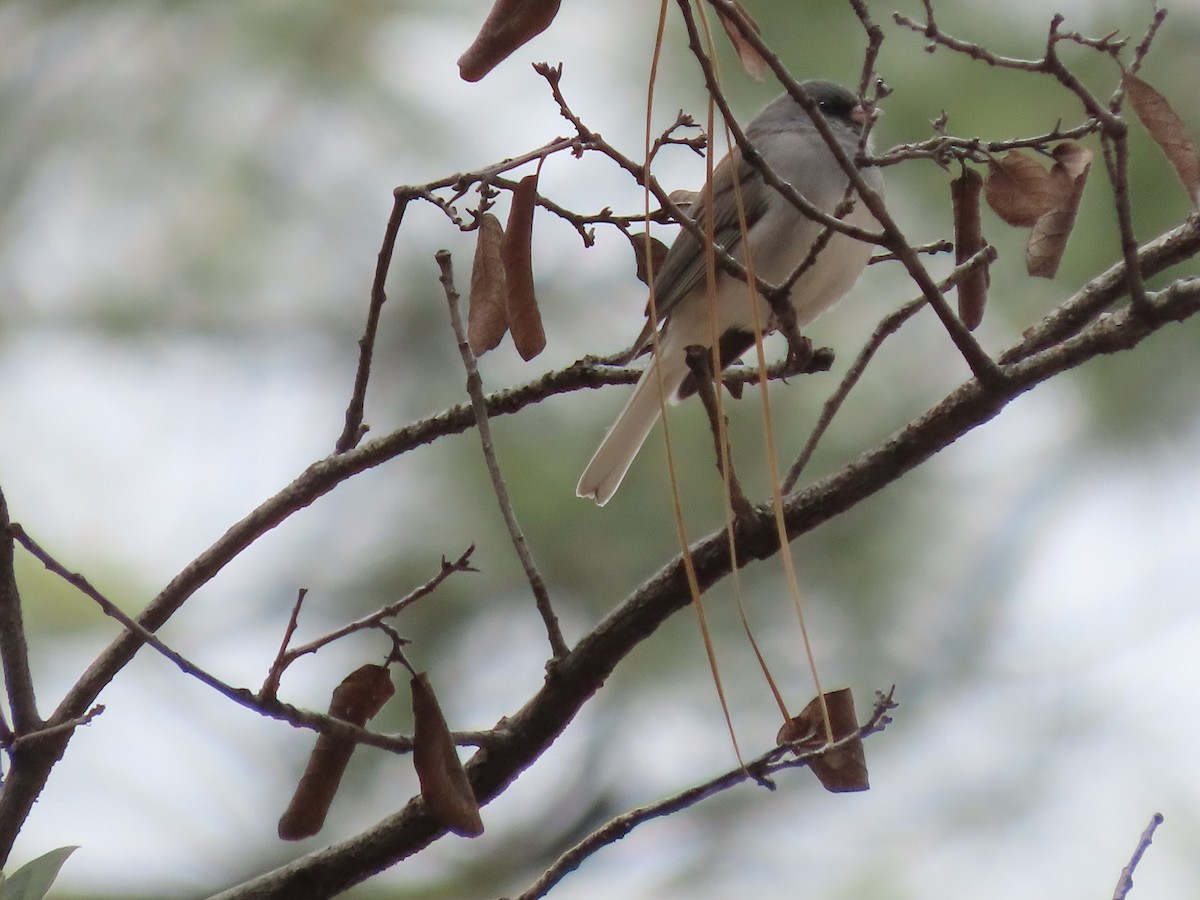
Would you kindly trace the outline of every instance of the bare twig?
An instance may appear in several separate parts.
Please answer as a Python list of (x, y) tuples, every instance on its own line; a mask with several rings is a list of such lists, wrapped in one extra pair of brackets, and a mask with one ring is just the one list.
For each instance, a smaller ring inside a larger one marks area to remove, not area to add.
[(1157, 828), (1164, 820), (1163, 814), (1156, 812), (1143, 832), (1128, 864), (1123, 868), (1114, 891), (1113, 900), (1125, 900), (1133, 886), (1133, 874), (1143, 855), (1149, 847)]
[(535, 900), (544, 896), (566, 876), (599, 850), (624, 838), (636, 827), (654, 819), (679, 812), (748, 780), (753, 780), (760, 785), (774, 790), (771, 775), (783, 770), (803, 766), (811, 760), (863, 740), (870, 735), (883, 731), (891, 720), (887, 713), (896, 706), (890, 694), (881, 694), (872, 715), (860, 729), (839, 740), (785, 759), (789, 750), (788, 746), (775, 747), (750, 762), (655, 803), (634, 809), (613, 818), (560, 856), (537, 880), (533, 885), (513, 900)]
[(414, 192), (401, 188), (394, 193), (393, 209), (387, 224), (383, 241), (378, 257), (364, 333), (359, 340), (360, 353), (351, 397), (345, 416), (344, 428), (335, 445), (336, 452), (345, 452), (357, 446), (369, 427), (363, 422), (365, 399), (372, 363), (375, 341), (381, 312), (386, 299), (385, 285), (398, 233), (407, 205), (414, 197)]
[(432, 593), (452, 574), (457, 572), (476, 571), (470, 564), (470, 557), (476, 547), (472, 544), (454, 562), (442, 557), (439, 572), (427, 581), (399, 600), (313, 640), (289, 650), (287, 645), (293, 632), (300, 607), (305, 591), (301, 592), (293, 609), (283, 644), (259, 693), (260, 698), (273, 699), (278, 688), (280, 678), (284, 670), (302, 656), (313, 653), (335, 641), (360, 631), (381, 627), (384, 620), (395, 616), (414, 603)]
[[(353, 725), (343, 720), (307, 711), (278, 701), (271, 697), (258, 697), (245, 688), (237, 688), (216, 677), (169, 646), (158, 637), (123, 611), (80, 574), (69, 571), (43, 548), (16, 523), (9, 526), (14, 538), (49, 571), (60, 577), (96, 603), (106, 615), (114, 619), (128, 631), (178, 667), (181, 671), (242, 706), (293, 725), (402, 753), (412, 751), (412, 741), (407, 738), (381, 735)], [(53, 724), (38, 733), (43, 738), (57, 736), (88, 720), (85, 714), (65, 721), (53, 720)]]
[[(818, 422), (797, 459), (790, 469), (782, 483), (781, 490), (786, 494), (793, 489), (818, 444), (850, 392), (864, 373), (867, 366), (883, 342), (926, 304), (927, 298), (922, 295), (910, 301), (884, 318), (878, 325), (834, 393), (826, 402)], [(956, 283), (967, 273), (979, 267), (990, 264), (996, 257), (996, 249), (989, 245), (955, 268), (939, 287), (943, 290)]]
[(454, 286), (451, 257), (448, 251), (437, 252), (436, 257), (441, 273), (440, 279), (445, 291), (452, 325), (467, 375), (467, 386), (487, 467), (499, 505), (517, 555), (532, 589), (537, 607), (543, 619), (554, 660), (563, 657), (569, 651), (553, 608), (545, 582), (533, 559), (528, 544), (517, 520), (499, 464), (492, 439), (486, 402), (475, 356), (470, 346), (459, 308), (459, 296)]
[[(1138, 245), (1133, 228), (1128, 176), (1127, 126), (1118, 114), (1122, 93), (1119, 85), (1107, 104), (1100, 101), (1061, 60), (1056, 45), (1065, 40), (1095, 49), (1117, 59), (1126, 41), (1113, 40), (1113, 34), (1094, 39), (1059, 30), (1066, 17), (1057, 13), (1051, 19), (1043, 57), (1038, 60), (1023, 60), (995, 56), (978, 45), (952, 37), (941, 30), (934, 20), (931, 2), (925, 0), (926, 21), (923, 25), (899, 13), (893, 15), (897, 23), (921, 33), (931, 41), (931, 46), (941, 46), (995, 66), (1049, 75), (1078, 98), (1085, 111), (1098, 126), (1101, 133), (1106, 169), (1114, 191), (1114, 203), (1131, 304), (1140, 312), (1148, 312), (1148, 303), (1142, 274), (1136, 264)], [(1135, 53), (1135, 65), (1140, 65), (1164, 17), (1163, 11), (1156, 9), (1152, 21)]]
[(9, 513), (5, 496), (0, 489), (0, 657), (12, 718), (12, 731), (5, 724), (5, 730), (18, 736), (38, 729), (43, 724), (37, 708), (24, 625), (20, 594), (15, 575), (13, 538), (18, 527), (10, 524)]
[(62, 737), (68, 735), (79, 727), (89, 725), (94, 719), (105, 711), (105, 705), (97, 704), (89, 710), (83, 716), (50, 726), (43, 727), (35, 731), (23, 734), (12, 742), (10, 750), (14, 755), (35, 746), (40, 742)]
[(980, 163), (985, 162), (993, 156), (1011, 149), (1029, 148), (1045, 151), (1050, 145), (1066, 140), (1077, 140), (1099, 131), (1102, 124), (1090, 118), (1080, 124), (1066, 129), (1059, 124), (1047, 132), (1029, 137), (990, 141), (979, 138), (969, 138), (950, 135), (938, 135), (921, 141), (898, 145), (869, 157), (867, 161), (876, 166), (884, 167), (915, 159), (930, 159), (945, 167), (955, 160), (970, 161)]
[(278, 651), (268, 671), (267, 677), (259, 692), (259, 696), (268, 699), (275, 699), (279, 690), (281, 676), (288, 664), (286, 659), (288, 647), (297, 627), (300, 611), (307, 593), (307, 588), (299, 588), (297, 598), (294, 604)]

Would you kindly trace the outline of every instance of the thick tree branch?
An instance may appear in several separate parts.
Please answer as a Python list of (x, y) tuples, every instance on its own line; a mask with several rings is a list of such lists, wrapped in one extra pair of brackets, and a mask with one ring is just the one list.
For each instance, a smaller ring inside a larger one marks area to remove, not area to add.
[[(1168, 323), (1185, 320), (1200, 311), (1200, 279), (1189, 279), (1151, 297), (1148, 315), (1132, 315), (1129, 310), (1104, 315), (1070, 340), (1007, 367), (1000, 386), (970, 380), (901, 431), (830, 476), (786, 498), (785, 514), (789, 540), (813, 529), (887, 486), (969, 431), (997, 416), (1008, 403), (1039, 383), (1098, 356), (1132, 348)], [(498, 728), (495, 741), (469, 761), (466, 768), (481, 806), (496, 797), (551, 745), (587, 700), (600, 688), (621, 660), (672, 615), (692, 602), (679, 557), (667, 564), (557, 662), (552, 678), (527, 704)], [(255, 898), (316, 898), (329, 896), (421, 850), (443, 833), (417, 797), (398, 812), (350, 840), (295, 861), (219, 895), (224, 900)], [(780, 549), (769, 504), (763, 504), (754, 517), (735, 526), (737, 565), (769, 557)], [(703, 590), (730, 573), (730, 550), (723, 530), (697, 542), (691, 548), (695, 573)]]

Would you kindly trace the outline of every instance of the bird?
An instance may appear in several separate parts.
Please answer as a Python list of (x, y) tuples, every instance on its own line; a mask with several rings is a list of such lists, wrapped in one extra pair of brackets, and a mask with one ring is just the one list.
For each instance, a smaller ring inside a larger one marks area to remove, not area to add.
[[(753, 297), (758, 297), (760, 321), (767, 332), (773, 328), (769, 304), (740, 277), (719, 269), (710, 296), (704, 246), (685, 229), (674, 241), (653, 279), (653, 311), (628, 358), (650, 349), (652, 354), (628, 401), (596, 451), (578, 483), (576, 493), (603, 506), (612, 498), (661, 414), (664, 400), (673, 404), (696, 391), (687, 358), (687, 347), (701, 346), (711, 350), (716, 334), (722, 369), (755, 344)], [(687, 214), (703, 228), (708, 221), (707, 198), (712, 197), (714, 242), (745, 265), (747, 247), (753, 273), (770, 284), (780, 284), (803, 262), (825, 226), (809, 218), (763, 179), (763, 175), (734, 148), (713, 169), (710, 190), (701, 191)], [(767, 105), (745, 128), (745, 135), (767, 166), (817, 208), (831, 214), (845, 196), (848, 178), (806, 111), (786, 92)], [(871, 256), (872, 244), (836, 232), (788, 292), (798, 329), (815, 320), (854, 286)], [(844, 152), (854, 160), (868, 115), (855, 93), (831, 81), (807, 81), (801, 86), (816, 104)], [(867, 230), (879, 224), (858, 197), (843, 221)], [(860, 172), (869, 189), (882, 196), (883, 180), (878, 167), (863, 167)]]

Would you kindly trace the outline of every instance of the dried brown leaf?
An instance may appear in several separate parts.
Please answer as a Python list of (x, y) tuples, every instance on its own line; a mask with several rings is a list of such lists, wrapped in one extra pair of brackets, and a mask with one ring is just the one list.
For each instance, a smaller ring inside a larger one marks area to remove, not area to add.
[[(637, 266), (637, 277), (645, 284), (650, 285), (650, 274), (659, 272), (668, 250), (667, 246), (661, 241), (644, 233), (640, 232), (629, 235), (636, 256)], [(650, 252), (647, 260), (647, 248)]]
[(1052, 153), (1056, 161), (1051, 171), (1051, 177), (1055, 181), (1060, 197), (1059, 203), (1035, 223), (1028, 239), (1026, 251), (1027, 270), (1031, 276), (1053, 278), (1057, 271), (1075, 222), (1093, 157), (1092, 152), (1077, 142), (1063, 142), (1055, 147)]
[(474, 41), (458, 61), (461, 77), (468, 82), (477, 82), (514, 51), (547, 28), (557, 13), (562, 0), (496, 0)]
[[(964, 168), (961, 177), (951, 182), (954, 224), (956, 263), (960, 265), (985, 247), (980, 214), (980, 197), (983, 186), (983, 177), (972, 168)], [(968, 330), (973, 330), (982, 322), (990, 279), (987, 265), (974, 269), (963, 277), (957, 285), (958, 305), (960, 318)]]
[[(355, 742), (320, 733), (290, 804), (278, 823), (278, 836), (284, 840), (299, 840), (317, 834), (321, 829), (355, 747)], [(345, 678), (332, 694), (328, 715), (362, 727), (377, 714), (395, 691), (388, 668), (376, 665), (364, 665)]]
[(421, 794), (432, 816), (450, 831), (465, 837), (474, 837), (483, 833), (484, 828), (472, 788), (457, 753), (449, 730), (425, 672), (411, 678), (414, 719), (414, 741), (413, 760), (420, 784)]
[(501, 250), (507, 288), (506, 295), (506, 316), (518, 353), (527, 361), (537, 356), (545, 347), (546, 339), (535, 295), (531, 254), (532, 229), (537, 192), (537, 174), (523, 177), (514, 190), (507, 227), (504, 233)]
[(985, 183), (985, 196), (990, 207), (1008, 224), (1019, 227), (1030, 227), (1042, 216), (1059, 204), (1058, 188), (1047, 169), (1034, 159), (1018, 150), (1010, 150), (1003, 158), (989, 162), (989, 173)]
[(1148, 84), (1135, 76), (1129, 75), (1125, 81), (1126, 92), (1135, 113), (1149, 133), (1162, 150), (1177, 173), (1194, 205), (1200, 205), (1200, 157), (1194, 141), (1182, 121), (1166, 99)]
[[(852, 740), (843, 746), (808, 760), (808, 766), (827, 790), (833, 792), (863, 791), (870, 788), (862, 740)], [(801, 713), (784, 725), (777, 736), (778, 744), (798, 742), (797, 752), (807, 752), (825, 745), (827, 735), (820, 698), (814, 698)], [(848, 687), (824, 694), (834, 741), (838, 741), (856, 734), (859, 729), (852, 693)]]
[(501, 251), (504, 233), (499, 220), (492, 213), (484, 213), (480, 218), (471, 279), (468, 318), (468, 342), (473, 352), (478, 356), (496, 347), (508, 329), (505, 274)]
[(762, 80), (768, 66), (766, 61), (762, 56), (744, 37), (737, 23), (739, 21), (756, 34), (761, 34), (761, 28), (745, 9), (739, 0), (734, 0), (729, 10), (718, 9), (717, 13), (723, 27), (735, 50), (746, 72), (757, 80)]

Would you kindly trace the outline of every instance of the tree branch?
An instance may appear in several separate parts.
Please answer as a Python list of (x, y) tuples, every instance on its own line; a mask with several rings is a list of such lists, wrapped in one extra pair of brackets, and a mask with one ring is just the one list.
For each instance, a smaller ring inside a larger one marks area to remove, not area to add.
[[(1037, 384), (1100, 355), (1129, 349), (1168, 323), (1186, 319), (1200, 312), (1200, 279), (1192, 279), (1152, 296), (1150, 314), (1135, 317), (1127, 310), (1103, 316), (1073, 338), (1007, 367), (999, 386), (972, 379), (898, 433), (828, 477), (786, 498), (785, 513), (789, 540), (811, 530), (887, 486), (972, 429), (995, 417), (1009, 402)], [(491, 801), (551, 745), (587, 700), (601, 687), (621, 660), (672, 615), (692, 601), (678, 556), (665, 566), (578, 643), (555, 667), (555, 676), (522, 709), (504, 721), (495, 741), (467, 762), (467, 771), (481, 806)], [(223, 900), (284, 897), (302, 900), (329, 896), (421, 850), (445, 832), (428, 814), (419, 796), (396, 813), (351, 839), (292, 862), (218, 895)], [(769, 504), (763, 504), (753, 518), (735, 526), (737, 565), (768, 557), (780, 549)], [(696, 542), (691, 549), (696, 575), (703, 590), (730, 573), (730, 550), (724, 530)]]
[(528, 544), (517, 520), (499, 464), (492, 439), (485, 398), (475, 356), (471, 349), (458, 305), (459, 296), (454, 286), (450, 253), (442, 249), (436, 255), (454, 332), (467, 375), (467, 388), (486, 464), (500, 508), (515, 551), (529, 581), (538, 610), (542, 617), (554, 659), (564, 656), (568, 650), (544, 580), (534, 561)]

